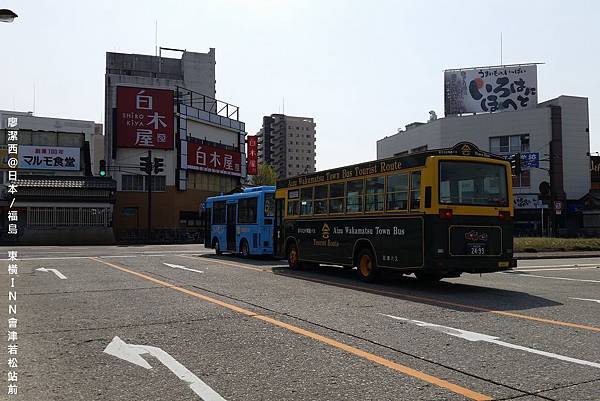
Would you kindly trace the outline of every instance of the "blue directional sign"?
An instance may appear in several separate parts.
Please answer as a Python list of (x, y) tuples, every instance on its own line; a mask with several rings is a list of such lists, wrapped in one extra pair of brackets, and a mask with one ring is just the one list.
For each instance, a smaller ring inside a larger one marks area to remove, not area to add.
[(521, 164), (522, 168), (539, 168), (539, 154), (540, 153), (537, 152), (533, 153), (521, 153)]

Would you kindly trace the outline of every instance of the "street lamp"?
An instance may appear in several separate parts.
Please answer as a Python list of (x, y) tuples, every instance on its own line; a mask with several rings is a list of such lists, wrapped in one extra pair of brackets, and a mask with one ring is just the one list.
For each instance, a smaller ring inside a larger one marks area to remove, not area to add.
[(6, 9), (0, 9), (0, 22), (1, 22), (11, 23), (17, 16), (18, 18), (17, 14), (10, 10)]

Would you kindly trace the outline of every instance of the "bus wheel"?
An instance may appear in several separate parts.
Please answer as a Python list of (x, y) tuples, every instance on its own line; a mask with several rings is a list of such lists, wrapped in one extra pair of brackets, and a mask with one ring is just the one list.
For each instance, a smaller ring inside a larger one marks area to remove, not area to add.
[(242, 240), (240, 247), (240, 252), (242, 257), (244, 258), (248, 258), (250, 255), (249, 246), (246, 240)]
[(221, 255), (222, 253), (221, 249), (220, 248), (219, 240), (217, 239), (216, 238), (213, 242), (213, 247), (215, 250), (216, 255)]
[(298, 257), (298, 251), (297, 246), (294, 241), (288, 245), (287, 250), (287, 256), (289, 267), (290, 269), (295, 270), (299, 270), (300, 268), (300, 263)]
[(444, 278), (443, 276), (438, 274), (421, 271), (414, 273), (418, 280), (419, 280), (426, 283), (436, 283), (440, 281), (440, 280)]
[(359, 253), (356, 260), (357, 262), (357, 271), (360, 279), (364, 281), (371, 282), (375, 281), (378, 278), (380, 270), (378, 268), (374, 257), (370, 249), (364, 247)]

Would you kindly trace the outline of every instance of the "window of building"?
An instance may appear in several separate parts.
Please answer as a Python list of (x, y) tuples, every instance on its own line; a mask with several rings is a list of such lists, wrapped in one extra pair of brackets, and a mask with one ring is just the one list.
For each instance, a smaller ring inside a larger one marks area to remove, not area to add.
[(328, 204), (327, 198), (328, 198), (328, 185), (323, 185), (315, 187), (314, 198), (314, 215), (323, 214), (327, 214), (328, 212), (327, 204)]
[(213, 224), (225, 224), (226, 218), (226, 202), (224, 201), (217, 201), (219, 202), (214, 202), (213, 207), (213, 218), (212, 220)]
[(420, 206), (420, 187), (421, 171), (416, 171), (411, 173), (411, 206), (410, 204), (411, 209), (418, 209)]
[(243, 224), (255, 224), (257, 221), (257, 197), (241, 199), (238, 202), (238, 223)]
[(338, 183), (336, 184), (329, 184), (329, 214), (344, 213), (344, 183)]
[(179, 214), (180, 227), (202, 227), (202, 223), (199, 212), (193, 211), (180, 211)]
[(384, 192), (384, 177), (374, 177), (366, 180), (366, 203), (365, 208), (366, 212), (384, 211), (384, 201), (385, 197)]
[[(529, 134), (524, 134), (520, 135), (516, 135), (497, 137), (490, 137), (490, 152), (503, 156), (510, 156), (519, 153), (530, 152), (530, 138)], [(513, 187), (528, 187), (531, 185), (530, 174), (529, 170), (523, 170), (520, 176), (513, 176)]]
[(300, 190), (300, 215), (313, 215), (313, 187), (308, 188), (304, 188)]
[(363, 208), (364, 181), (362, 179), (358, 180), (354, 180), (347, 183), (346, 206), (346, 212), (351, 213), (358, 213), (362, 212)]
[(145, 187), (144, 182), (146, 177), (142, 175), (121, 175), (121, 191), (138, 191), (143, 192)]
[(166, 176), (160, 176), (153, 175), (152, 178), (152, 191), (155, 192), (162, 192), (166, 191)]
[(521, 152), (530, 152), (530, 139), (529, 134), (523, 134), (521, 135), (517, 135), (494, 137), (490, 137), (490, 152), (500, 155), (507, 155), (516, 153)]
[(404, 173), (394, 174), (387, 177), (387, 210), (406, 210), (408, 207), (408, 197), (409, 183), (408, 174)]

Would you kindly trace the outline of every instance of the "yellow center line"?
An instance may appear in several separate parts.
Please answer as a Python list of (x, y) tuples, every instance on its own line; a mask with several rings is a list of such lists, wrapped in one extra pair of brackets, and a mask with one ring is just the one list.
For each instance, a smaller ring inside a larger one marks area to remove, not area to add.
[[(376, 294), (387, 295), (402, 299), (413, 300), (423, 302), (427, 302), (440, 305), (457, 307), (504, 316), (515, 318), (524, 319), (541, 323), (586, 330), (596, 332), (600, 332), (600, 327), (556, 320), (538, 317), (512, 312), (496, 310), (478, 306), (470, 305), (426, 297), (404, 294), (388, 291), (369, 288), (350, 284), (338, 283), (322, 279), (296, 276), (291, 274), (282, 274), (283, 276), (297, 278), (309, 281), (361, 291), (365, 291)], [(232, 266), (250, 269), (275, 274), (269, 269), (263, 269), (253, 268), (236, 263), (229, 263), (218, 261), (224, 264), (228, 264)], [(181, 255), (176, 255), (180, 257), (198, 260), (197, 258)]]
[(99, 259), (91, 256), (90, 259), (126, 273), (131, 274), (143, 279), (197, 298), (226, 308), (274, 325), (323, 343), (396, 371), (443, 388), (472, 400), (483, 401), (492, 401), (491, 397), (474, 391), (436, 377), (365, 351), (325, 336), (320, 335), (316, 333), (278, 320), (219, 300), (184, 288), (173, 285), (145, 274), (134, 271), (122, 266)]

